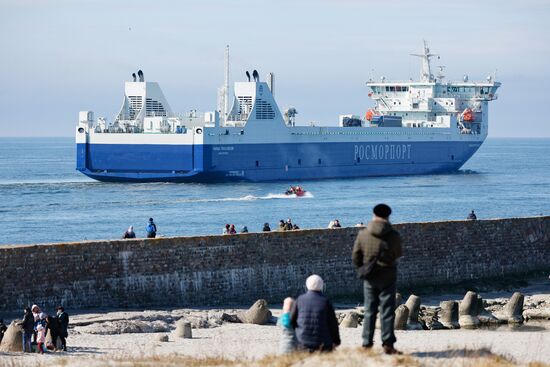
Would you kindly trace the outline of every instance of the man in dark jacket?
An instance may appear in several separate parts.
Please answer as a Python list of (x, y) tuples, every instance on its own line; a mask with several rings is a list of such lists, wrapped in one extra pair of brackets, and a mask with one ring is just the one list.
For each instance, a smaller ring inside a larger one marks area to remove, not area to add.
[(323, 294), (324, 283), (321, 277), (317, 275), (311, 275), (306, 281), (307, 292), (299, 296), (294, 304), (291, 314), (291, 322), (296, 331), (297, 340), (300, 348), (312, 351), (330, 351), (341, 343), (339, 334), (338, 325), (334, 309), (330, 301)]
[(57, 309), (57, 316), (58, 322), (59, 332), (58, 336), (61, 341), (63, 349), (63, 351), (67, 351), (66, 344), (66, 339), (68, 336), (68, 331), (69, 317), (62, 306), (58, 306)]
[(24, 311), (24, 317), (23, 321), (19, 322), (17, 325), (22, 326), (23, 332), (22, 334), (23, 352), (32, 352), (31, 345), (32, 339), (34, 332), (34, 317), (32, 312), (30, 308), (26, 307)]
[(372, 348), (375, 324), (379, 306), (380, 306), (381, 333), (384, 352), (388, 354), (400, 354), (394, 347), (396, 340), (394, 332), (396, 282), (397, 278), (397, 271), (396, 260), (402, 256), (401, 238), (397, 231), (393, 229), (389, 221), (389, 217), (391, 213), (391, 208), (384, 204), (377, 204), (373, 210), (373, 219), (364, 230), (360, 231), (354, 244), (352, 256), (352, 261), (364, 283), (365, 315), (363, 323), (363, 347)]

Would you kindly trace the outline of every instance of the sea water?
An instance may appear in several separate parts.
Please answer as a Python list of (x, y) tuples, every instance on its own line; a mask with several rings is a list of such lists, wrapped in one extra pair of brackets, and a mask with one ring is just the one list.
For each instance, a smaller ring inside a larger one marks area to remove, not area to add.
[[(545, 215), (550, 215), (550, 139), (488, 139), (459, 172), (448, 174), (350, 179), (338, 179), (295, 182), (200, 184), (149, 183), (142, 184), (104, 183), (93, 181), (75, 170), (75, 144), (73, 138), (0, 138), (0, 244), (22, 244), (120, 238), (129, 225), (133, 225), (138, 236), (145, 236), (145, 229), (149, 216), (154, 218), (160, 236), (177, 236), (221, 234), (225, 223), (235, 224), (238, 231), (245, 225), (251, 231), (260, 231), (265, 221), (275, 230), (279, 220), (289, 218), (301, 228), (325, 228), (331, 220), (339, 219), (344, 227), (370, 220), (372, 206), (383, 201), (393, 208), (392, 222), (415, 222), (464, 219), (473, 208), (479, 219)], [(301, 184), (310, 194), (300, 198), (284, 196), (284, 191), (292, 184)]]

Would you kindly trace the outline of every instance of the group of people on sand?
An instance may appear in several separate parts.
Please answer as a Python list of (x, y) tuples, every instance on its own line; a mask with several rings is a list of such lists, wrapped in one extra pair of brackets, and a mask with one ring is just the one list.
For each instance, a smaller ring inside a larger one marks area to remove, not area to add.
[[(392, 209), (384, 204), (377, 204), (373, 210), (373, 218), (364, 229), (360, 231), (355, 241), (351, 257), (358, 276), (363, 281), (365, 314), (363, 323), (362, 348), (369, 349), (373, 348), (375, 324), (378, 312), (380, 313), (381, 337), (384, 354), (402, 354), (394, 346), (396, 339), (394, 331), (396, 283), (397, 277), (397, 259), (402, 256), (401, 238), (398, 232), (393, 229), (389, 219)], [(319, 275), (313, 274), (306, 279), (306, 292), (296, 299), (286, 298), (283, 304), (283, 312), (278, 321), (282, 331), (279, 348), (281, 353), (289, 353), (297, 350), (329, 352), (333, 350), (341, 343), (336, 315), (332, 304), (325, 294), (325, 283)]]
[[(22, 340), (23, 352), (29, 353), (34, 351), (43, 354), (46, 349), (55, 351), (60, 350), (67, 351), (66, 340), (68, 333), (69, 317), (62, 306), (57, 307), (55, 316), (48, 315), (39, 308), (36, 304), (31, 307), (25, 307), (24, 312), (23, 320), (17, 324), (22, 327)], [(46, 342), (46, 337), (50, 332), (51, 341)]]

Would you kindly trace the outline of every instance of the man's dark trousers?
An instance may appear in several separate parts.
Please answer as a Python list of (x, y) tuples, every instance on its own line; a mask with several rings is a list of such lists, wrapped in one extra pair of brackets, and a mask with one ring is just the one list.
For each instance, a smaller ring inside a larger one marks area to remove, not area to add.
[(365, 279), (364, 284), (364, 293), (365, 315), (363, 322), (363, 346), (372, 346), (376, 321), (379, 305), (380, 309), (381, 334), (383, 345), (393, 346), (396, 341), (394, 332), (396, 283), (392, 283), (388, 286), (384, 287)]

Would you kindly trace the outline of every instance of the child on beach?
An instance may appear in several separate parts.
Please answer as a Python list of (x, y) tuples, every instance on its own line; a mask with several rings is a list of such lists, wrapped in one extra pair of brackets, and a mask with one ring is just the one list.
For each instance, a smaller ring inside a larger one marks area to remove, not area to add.
[(282, 327), (282, 332), (279, 347), (279, 354), (285, 354), (293, 352), (296, 348), (297, 342), (295, 331), (291, 324), (291, 317), (290, 313), (294, 302), (294, 298), (289, 297), (284, 300), (282, 313), (278, 320), (278, 325)]
[(46, 331), (43, 325), (42, 324), (38, 324), (37, 327), (37, 348), (39, 353), (42, 354), (44, 353), (45, 335), (45, 331)]

